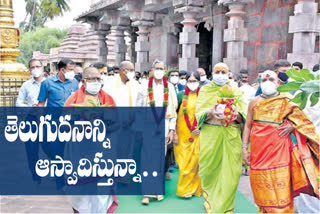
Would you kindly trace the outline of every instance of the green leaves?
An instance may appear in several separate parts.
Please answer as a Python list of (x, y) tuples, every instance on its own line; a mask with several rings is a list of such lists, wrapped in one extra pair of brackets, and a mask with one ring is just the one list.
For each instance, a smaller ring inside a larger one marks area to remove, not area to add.
[(297, 81), (303, 81), (305, 80), (300, 72), (294, 69), (289, 69), (286, 73), (288, 76)]
[(309, 93), (315, 93), (320, 91), (320, 80), (313, 80), (306, 82), (301, 85), (300, 89), (303, 91), (305, 91)]
[(279, 86), (278, 89), (279, 92), (288, 92), (295, 91), (299, 90), (302, 83), (303, 82), (299, 82), (295, 81), (296, 82), (291, 82), (287, 84)]
[(307, 69), (303, 69), (299, 71), (296, 71), (295, 69), (291, 69), (287, 71), (287, 75), (295, 81), (289, 83), (284, 85), (279, 86), (278, 89), (279, 92), (288, 92), (299, 91), (291, 101), (300, 105), (300, 109), (304, 109), (308, 103), (308, 99), (309, 99), (311, 104), (310, 105), (311, 107), (316, 105), (319, 101), (320, 93), (320, 75), (316, 76), (316, 77)]
[(299, 71), (301, 72), (300, 73), (304, 80), (308, 81), (313, 80), (315, 79), (314, 75), (310, 73), (311, 72), (307, 69), (303, 69)]
[(314, 106), (318, 103), (319, 99), (319, 94), (320, 94), (318, 91), (317, 93), (313, 93), (310, 97), (311, 105), (312, 108)]
[(17, 59), (17, 61), (24, 64), (28, 67), (28, 61), (32, 58), (33, 52), (34, 51), (40, 51), (40, 52), (45, 54), (49, 54), (51, 48), (58, 47), (59, 47), (65, 37), (67, 33), (67, 31), (53, 28), (38, 28), (34, 31), (30, 32), (21, 31), (21, 35), (20, 38), (21, 38), (19, 46), (20, 51), (20, 55)]

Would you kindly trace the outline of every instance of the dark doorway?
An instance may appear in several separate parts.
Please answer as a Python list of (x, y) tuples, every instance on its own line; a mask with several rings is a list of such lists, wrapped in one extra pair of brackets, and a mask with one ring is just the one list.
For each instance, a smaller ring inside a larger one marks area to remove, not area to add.
[(211, 71), (212, 57), (212, 44), (213, 30), (208, 31), (204, 26), (204, 24), (206, 23), (202, 22), (201, 23), (197, 25), (197, 32), (199, 32), (199, 43), (197, 46), (196, 51), (196, 55), (199, 59), (199, 67), (204, 68), (209, 76), (210, 76)]

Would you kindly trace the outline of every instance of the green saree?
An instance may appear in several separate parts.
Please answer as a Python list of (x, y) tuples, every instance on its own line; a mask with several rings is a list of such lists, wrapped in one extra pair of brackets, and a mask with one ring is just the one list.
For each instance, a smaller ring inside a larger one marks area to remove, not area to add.
[[(200, 147), (199, 170), (199, 174), (201, 179), (203, 191), (203, 195), (206, 200), (204, 204), (207, 213), (224, 213), (233, 211), (236, 191), (239, 181), (242, 169), (241, 135), (240, 124), (231, 124), (227, 127), (207, 124), (205, 122), (207, 115), (207, 111), (211, 109), (216, 105), (219, 98), (220, 87), (213, 82), (212, 83), (203, 87), (200, 91), (196, 107), (196, 115), (201, 132), (200, 133)], [(235, 101), (237, 108), (237, 110), (244, 118), (246, 107), (243, 101), (242, 92), (237, 88), (232, 87), (235, 97)]]

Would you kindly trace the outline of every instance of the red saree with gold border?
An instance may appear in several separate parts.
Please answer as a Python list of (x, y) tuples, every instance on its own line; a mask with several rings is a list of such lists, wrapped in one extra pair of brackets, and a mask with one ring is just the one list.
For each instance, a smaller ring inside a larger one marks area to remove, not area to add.
[[(294, 209), (293, 198), (301, 193), (305, 193), (319, 198), (319, 183), (317, 179), (319, 175), (319, 138), (312, 123), (302, 111), (284, 95), (280, 95), (277, 97), (258, 102), (253, 108), (253, 120), (250, 138), (251, 146), (251, 162), (250, 181), (255, 201), (259, 208), (259, 212), (270, 213), (293, 213)], [(284, 137), (279, 136), (281, 130), (276, 129), (284, 123), (292, 123), (296, 130), (288, 136)]]

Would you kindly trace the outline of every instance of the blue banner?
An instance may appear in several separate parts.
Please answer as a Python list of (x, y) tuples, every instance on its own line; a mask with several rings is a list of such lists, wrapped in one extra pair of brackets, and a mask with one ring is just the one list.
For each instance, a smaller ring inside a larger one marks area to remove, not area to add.
[(139, 107), (134, 108), (92, 107), (57, 108), (34, 108), (0, 107), (0, 195), (59, 195), (63, 194), (70, 195), (164, 195), (165, 131), (165, 126), (161, 108)]

